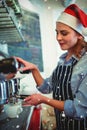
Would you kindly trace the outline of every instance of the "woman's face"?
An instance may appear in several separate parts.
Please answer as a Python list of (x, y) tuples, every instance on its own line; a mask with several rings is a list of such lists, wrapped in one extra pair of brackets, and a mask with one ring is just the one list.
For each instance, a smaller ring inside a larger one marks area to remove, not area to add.
[(57, 24), (56, 22), (56, 38), (62, 50), (68, 50), (68, 51), (72, 50), (75, 45), (76, 45), (78, 40), (80, 36), (78, 33), (68, 26), (62, 23), (58, 22)]

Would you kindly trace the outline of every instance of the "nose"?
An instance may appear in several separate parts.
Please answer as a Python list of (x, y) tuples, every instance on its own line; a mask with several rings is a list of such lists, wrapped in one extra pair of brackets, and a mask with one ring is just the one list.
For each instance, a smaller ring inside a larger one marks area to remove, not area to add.
[(59, 32), (56, 37), (57, 41), (58, 41), (62, 40), (62, 36)]

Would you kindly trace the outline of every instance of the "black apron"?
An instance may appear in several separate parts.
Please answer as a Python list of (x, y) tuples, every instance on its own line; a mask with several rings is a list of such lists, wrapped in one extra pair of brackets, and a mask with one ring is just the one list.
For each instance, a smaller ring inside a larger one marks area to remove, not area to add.
[[(69, 99), (73, 100), (74, 97), (71, 90), (71, 84), (70, 82), (72, 73), (73, 67), (77, 62), (74, 58), (71, 65), (61, 65), (57, 66), (56, 70), (53, 73), (52, 77), (53, 93), (53, 98), (57, 100), (61, 100), (65, 101), (65, 100)], [(61, 112), (57, 110), (59, 109), (54, 109), (55, 113), (56, 119), (57, 130), (87, 130), (87, 121), (86, 119), (78, 120), (68, 117), (63, 113), (65, 112)]]

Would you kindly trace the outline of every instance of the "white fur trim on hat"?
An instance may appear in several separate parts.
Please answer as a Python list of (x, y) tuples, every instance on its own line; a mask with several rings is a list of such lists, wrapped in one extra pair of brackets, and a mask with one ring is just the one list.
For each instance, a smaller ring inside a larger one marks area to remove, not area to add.
[(63, 12), (59, 17), (57, 20), (57, 22), (60, 22), (65, 24), (69, 26), (75, 30), (82, 35), (84, 34), (82, 34), (82, 30), (84, 27), (83, 26), (77, 18), (67, 13)]
[(82, 29), (82, 34), (85, 36), (87, 36), (87, 27)]

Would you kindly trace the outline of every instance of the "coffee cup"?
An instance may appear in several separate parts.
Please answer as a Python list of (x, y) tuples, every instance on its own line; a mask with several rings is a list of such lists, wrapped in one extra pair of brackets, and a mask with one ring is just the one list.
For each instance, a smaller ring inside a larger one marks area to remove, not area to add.
[(5, 105), (4, 106), (4, 110), (6, 114), (9, 118), (14, 118), (18, 117), (19, 114), (23, 111), (22, 107), (21, 102), (16, 102), (15, 104), (9, 103)]

